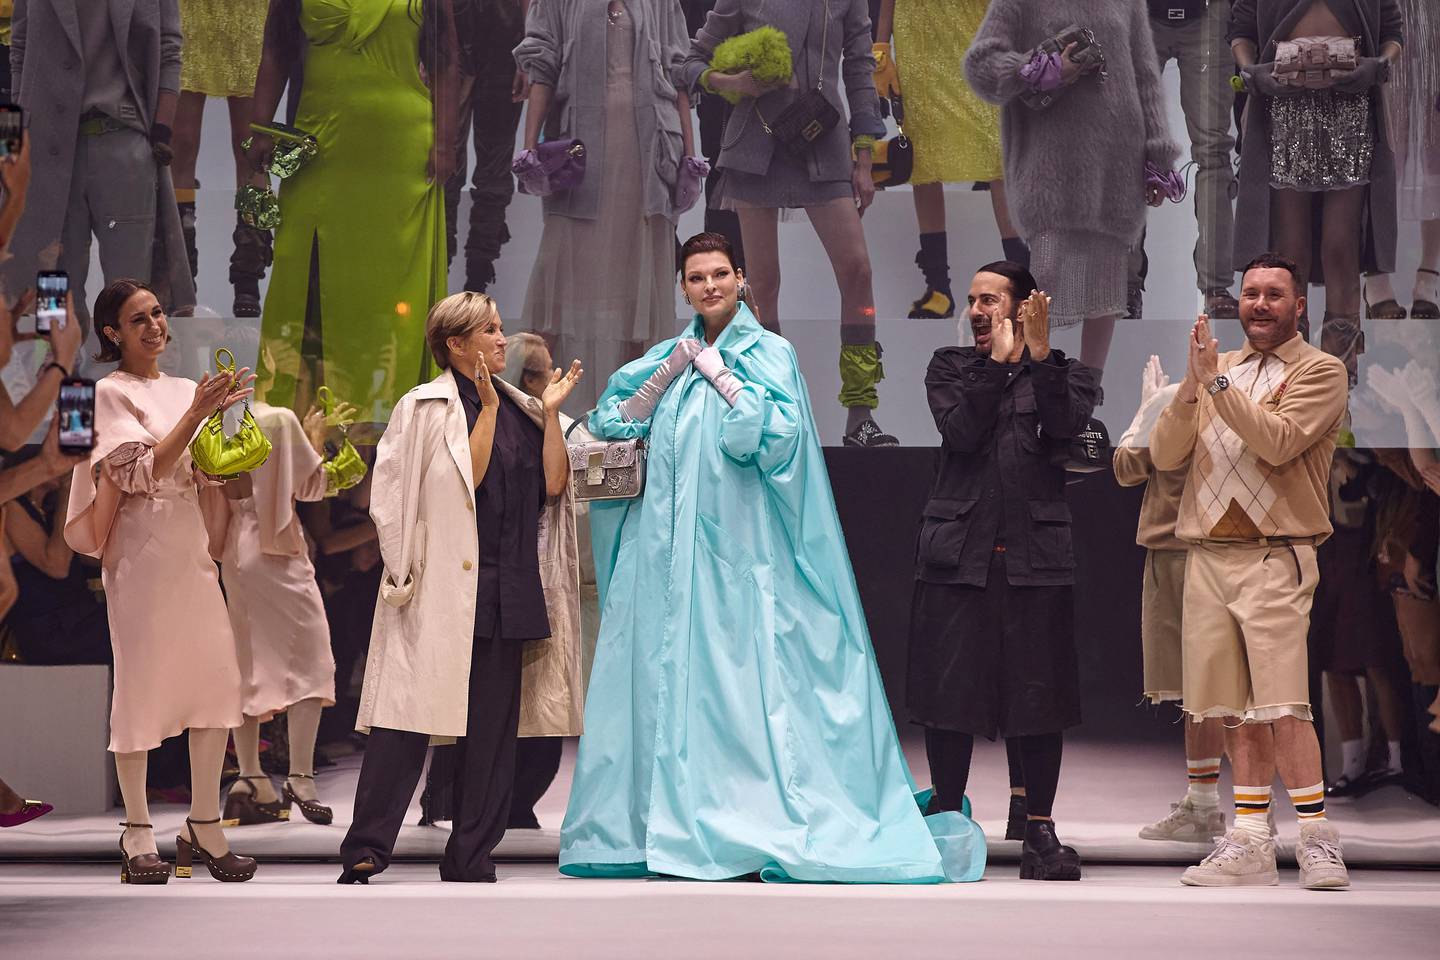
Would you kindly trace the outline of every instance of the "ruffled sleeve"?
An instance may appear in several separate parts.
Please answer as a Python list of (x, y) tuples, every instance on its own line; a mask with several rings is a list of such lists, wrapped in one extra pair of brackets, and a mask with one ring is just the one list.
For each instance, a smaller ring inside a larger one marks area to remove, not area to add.
[(153, 470), (154, 461), (153, 446), (140, 442), (129, 442), (118, 447), (102, 460), (97, 467), (97, 473), (103, 471), (124, 494), (152, 497), (159, 492), (159, 484), (154, 477)]
[(74, 467), (65, 534), (68, 545), (79, 554), (100, 558), (105, 544), (94, 536), (92, 514), (101, 472), (105, 472), (123, 493), (130, 495), (153, 496), (158, 490), (158, 482), (153, 473), (153, 449), (160, 441), (142, 423), (140, 413), (133, 400), (112, 376), (97, 381), (95, 425), (97, 443), (88, 460)]

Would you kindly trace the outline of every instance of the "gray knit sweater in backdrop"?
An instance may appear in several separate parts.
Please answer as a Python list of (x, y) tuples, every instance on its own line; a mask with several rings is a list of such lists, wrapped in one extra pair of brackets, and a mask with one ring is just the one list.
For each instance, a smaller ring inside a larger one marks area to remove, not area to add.
[[(1172, 168), (1181, 152), (1170, 134), (1146, 0), (993, 0), (963, 63), (968, 81), (979, 96), (1002, 107), (1002, 136), (1007, 198), (1014, 218), (1027, 239), (1042, 232), (1093, 231), (1131, 245), (1139, 238), (1145, 220), (1144, 165), (1147, 158), (1165, 170)], [(1096, 75), (1086, 76), (1062, 92), (1059, 100), (1046, 110), (1034, 110), (1018, 98), (1027, 88), (1019, 73), (1038, 44), (1073, 24), (1090, 29), (1106, 53), (1108, 78), (1103, 84)]]

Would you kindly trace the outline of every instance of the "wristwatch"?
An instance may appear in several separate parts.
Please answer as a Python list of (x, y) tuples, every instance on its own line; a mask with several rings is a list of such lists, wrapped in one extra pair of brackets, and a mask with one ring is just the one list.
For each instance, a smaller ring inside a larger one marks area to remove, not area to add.
[(1222, 374), (1216, 376), (1212, 382), (1206, 387), (1207, 393), (1213, 396), (1230, 387), (1230, 382), (1226, 376)]

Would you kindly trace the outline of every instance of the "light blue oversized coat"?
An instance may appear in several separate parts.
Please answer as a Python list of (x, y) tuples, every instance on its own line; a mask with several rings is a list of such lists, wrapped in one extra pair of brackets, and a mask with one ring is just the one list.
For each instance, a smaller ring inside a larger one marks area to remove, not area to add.
[[(590, 420), (591, 432), (607, 438), (646, 437), (649, 444), (647, 488), (639, 500), (592, 505), (591, 522), (602, 616), (574, 782), (562, 833), (560, 871), (577, 877), (667, 875), (716, 880), (757, 873), (769, 880), (919, 883), (979, 879), (986, 861), (983, 834), (959, 812), (922, 818), (880, 681), (798, 363), (790, 343), (764, 330), (744, 305), (714, 345), (744, 386), (734, 408), (690, 365), (675, 379), (649, 421), (625, 421), (616, 408), (646, 380), (678, 342), (666, 341), (615, 373)], [(698, 316), (686, 336), (703, 336)]]

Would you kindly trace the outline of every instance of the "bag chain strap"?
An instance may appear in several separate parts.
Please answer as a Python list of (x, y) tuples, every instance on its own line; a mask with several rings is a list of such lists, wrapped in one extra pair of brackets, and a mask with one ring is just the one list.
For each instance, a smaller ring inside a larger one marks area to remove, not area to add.
[[(828, 33), (829, 19), (828, 0), (824, 1), (824, 22), (822, 30), (822, 58), (820, 68), (818, 72), (816, 90), (823, 93), (823, 73), (828, 56)], [(773, 131), (761, 112), (759, 108), (758, 98), (756, 98), (755, 107), (755, 112), (765, 132), (773, 137)]]

